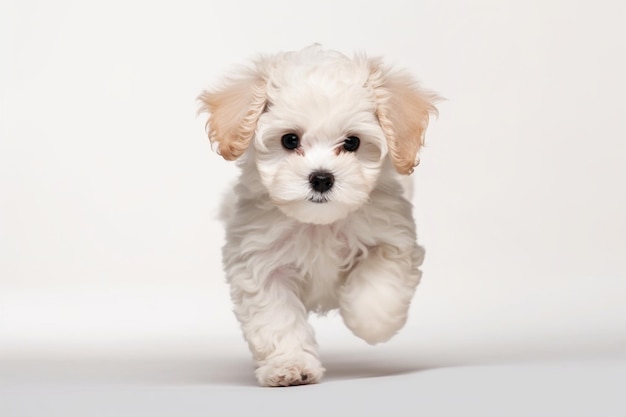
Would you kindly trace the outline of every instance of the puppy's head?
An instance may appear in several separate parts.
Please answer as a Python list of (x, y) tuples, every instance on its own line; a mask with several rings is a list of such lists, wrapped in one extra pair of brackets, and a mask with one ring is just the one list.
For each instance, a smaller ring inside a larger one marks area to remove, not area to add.
[(328, 224), (345, 217), (365, 203), (376, 184), (386, 160), (390, 159), (398, 173), (409, 175), (418, 161), (418, 153), (430, 115), (437, 112), (434, 106), (435, 96), (420, 89), (409, 75), (386, 68), (380, 61), (358, 56), (352, 59), (338, 53), (313, 46), (297, 52), (283, 53), (258, 59), (252, 67), (227, 80), (222, 88), (205, 92), (200, 96), (201, 110), (208, 112), (207, 131), (219, 154), (229, 161), (243, 156), (253, 158), (262, 183), (274, 204), (289, 216), (306, 223)]

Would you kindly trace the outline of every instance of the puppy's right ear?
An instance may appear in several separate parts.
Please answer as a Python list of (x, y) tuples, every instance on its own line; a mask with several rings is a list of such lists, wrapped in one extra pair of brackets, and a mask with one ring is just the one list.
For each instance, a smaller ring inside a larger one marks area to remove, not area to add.
[(200, 112), (207, 112), (209, 116), (206, 124), (206, 128), (209, 139), (216, 147), (217, 152), (226, 160), (234, 160), (241, 156), (249, 145), (255, 131), (257, 123), (267, 103), (266, 88), (266, 82), (256, 70), (248, 69), (237, 77), (228, 79), (223, 87), (212, 91), (205, 91), (199, 96), (200, 106)]

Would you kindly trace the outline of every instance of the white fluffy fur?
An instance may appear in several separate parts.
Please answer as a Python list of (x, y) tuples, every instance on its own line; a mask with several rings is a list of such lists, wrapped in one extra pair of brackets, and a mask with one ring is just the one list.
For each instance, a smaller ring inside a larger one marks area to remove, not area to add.
[[(225, 159), (239, 159), (241, 174), (229, 206), (225, 207), (226, 243), (223, 249), (223, 261), (236, 314), (257, 366), (256, 375), (260, 384), (266, 386), (284, 386), (319, 382), (323, 374), (313, 330), (307, 320), (309, 312), (323, 313), (338, 308), (347, 327), (357, 336), (372, 344), (387, 341), (405, 324), (410, 302), (421, 275), (419, 268), (425, 251), (417, 244), (411, 204), (402, 190), (406, 188), (399, 176), (412, 171), (428, 120), (428, 114), (436, 111), (432, 103), (436, 96), (420, 90), (407, 74), (389, 70), (378, 61), (361, 56), (350, 58), (338, 53), (313, 46), (302, 50), (258, 58), (252, 68), (243, 69), (220, 88), (201, 94), (202, 109), (209, 113), (208, 134)], [(313, 202), (321, 197), (309, 184), (309, 174), (320, 170), (330, 171), (336, 179), (332, 189), (324, 195), (325, 203)], [(301, 139), (301, 148), (292, 151), (282, 148), (281, 137), (287, 133), (297, 133)], [(344, 151), (342, 145), (346, 136), (358, 136), (362, 142), (356, 152)]]

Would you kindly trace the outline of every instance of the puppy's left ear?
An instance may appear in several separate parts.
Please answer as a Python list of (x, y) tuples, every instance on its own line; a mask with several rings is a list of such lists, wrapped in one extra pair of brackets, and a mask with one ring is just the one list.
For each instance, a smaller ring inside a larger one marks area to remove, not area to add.
[(234, 160), (241, 156), (247, 148), (254, 134), (258, 120), (265, 108), (267, 100), (266, 93), (266, 83), (262, 76), (255, 69), (248, 69), (236, 78), (229, 79), (222, 88), (212, 91), (205, 91), (199, 96), (200, 106), (200, 112), (207, 112), (209, 117), (206, 123), (206, 128), (210, 141), (217, 147), (217, 151), (225, 160)]
[(439, 98), (436, 94), (422, 90), (411, 76), (403, 72), (392, 71), (376, 61), (371, 61), (368, 85), (374, 90), (377, 109), (376, 111), (379, 122), (386, 137), (391, 159), (397, 171), (401, 174), (410, 175), (419, 162), (419, 150), (424, 142), (424, 135), (431, 115), (439, 114), (434, 104)]

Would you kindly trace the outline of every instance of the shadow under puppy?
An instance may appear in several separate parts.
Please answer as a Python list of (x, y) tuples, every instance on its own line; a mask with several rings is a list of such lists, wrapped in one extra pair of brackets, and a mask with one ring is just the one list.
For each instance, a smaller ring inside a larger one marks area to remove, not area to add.
[(338, 309), (348, 329), (370, 344), (387, 341), (405, 324), (411, 299), (420, 280), (424, 251), (416, 242), (415, 224), (402, 177), (411, 174), (418, 161), (418, 153), (431, 114), (436, 114), (435, 95), (420, 88), (409, 74), (384, 66), (380, 60), (357, 55), (352, 58), (316, 45), (301, 50), (262, 57), (225, 80), (222, 86), (200, 94), (201, 110), (208, 113), (207, 132), (218, 153), (227, 160), (237, 160), (242, 173), (235, 188), (231, 207), (225, 208), (226, 243), (223, 249), (223, 262), (236, 314), (255, 361), (257, 380), (263, 386), (286, 386), (319, 382), (324, 372), (308, 314)]

